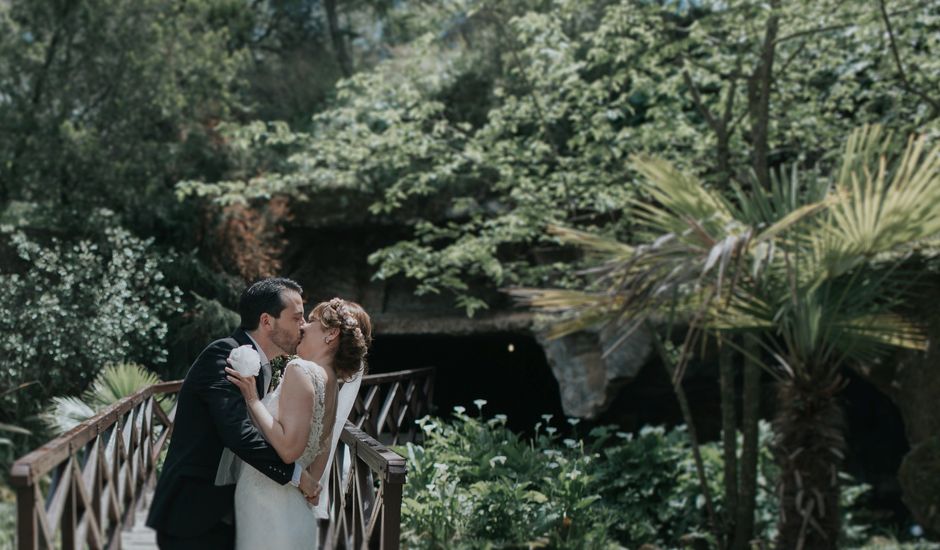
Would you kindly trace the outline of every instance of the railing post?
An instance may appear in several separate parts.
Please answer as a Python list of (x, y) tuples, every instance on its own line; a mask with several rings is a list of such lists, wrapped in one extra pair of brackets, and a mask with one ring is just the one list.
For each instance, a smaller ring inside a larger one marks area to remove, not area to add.
[(16, 490), (17, 496), (17, 544), (18, 550), (38, 550), (39, 546), (38, 517), (37, 519), (35, 487), (27, 480), (25, 484), (18, 486)]
[[(77, 513), (77, 483), (82, 483), (82, 476), (73, 471), (73, 475), (70, 476), (61, 521), (62, 550), (74, 550), (80, 547), (81, 541), (76, 541)], [(74, 455), (70, 460), (67, 467), (72, 468), (71, 460), (74, 460)]]
[(400, 544), (401, 522), (401, 513), (403, 493), (404, 475), (402, 474), (399, 479), (389, 479), (385, 481), (382, 516), (381, 514), (381, 550), (398, 550)]
[(105, 461), (101, 442), (103, 438), (99, 435), (90, 449), (88, 460), (92, 461), (92, 486), (90, 490), (91, 499), (90, 506), (86, 513), (90, 514), (92, 520), (97, 527), (99, 535), (103, 538), (105, 536), (106, 516), (106, 512), (103, 512), (101, 504), (104, 496), (103, 486), (102, 465)]

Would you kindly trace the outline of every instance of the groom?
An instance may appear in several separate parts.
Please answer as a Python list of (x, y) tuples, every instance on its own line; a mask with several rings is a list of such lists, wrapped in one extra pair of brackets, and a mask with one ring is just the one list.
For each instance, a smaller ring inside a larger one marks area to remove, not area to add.
[(311, 503), (319, 494), (319, 484), (297, 464), (285, 464), (252, 424), (239, 390), (225, 379), (226, 360), (234, 347), (252, 345), (261, 355), (263, 375), (257, 377), (259, 396), (263, 397), (271, 376), (269, 359), (282, 354), (294, 354), (301, 338), (304, 316), (301, 286), (287, 278), (271, 278), (256, 282), (243, 292), (238, 306), (242, 324), (231, 337), (213, 342), (199, 356), (188, 371), (179, 393), (172, 437), (146, 524), (157, 531), (157, 543), (161, 550), (230, 549), (234, 547), (234, 485), (218, 486), (214, 484), (223, 448), (228, 447), (241, 459), (278, 483), (295, 485)]

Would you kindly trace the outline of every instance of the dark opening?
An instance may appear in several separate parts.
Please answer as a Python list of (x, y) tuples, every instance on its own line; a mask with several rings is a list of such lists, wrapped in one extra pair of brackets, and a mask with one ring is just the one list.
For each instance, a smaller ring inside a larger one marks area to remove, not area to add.
[[(615, 425), (628, 432), (635, 432), (645, 426), (664, 426), (668, 429), (685, 423), (671, 378), (658, 358), (650, 358), (635, 378), (621, 388), (607, 410), (599, 416), (595, 423), (603, 425)], [(720, 439), (721, 417), (717, 370), (713, 366), (693, 361), (688, 370), (682, 384), (690, 407), (699, 439), (703, 442)]]
[(432, 335), (392, 336), (377, 335), (369, 355), (370, 373), (380, 373), (429, 366), (438, 367), (432, 405), (434, 414), (445, 417), (450, 415), (454, 406), (464, 406), (471, 415), (478, 411), (472, 401), (479, 399), (488, 401), (483, 408), (484, 416), (489, 418), (496, 414), (508, 415), (508, 427), (517, 432), (530, 432), (542, 414), (553, 414), (557, 423), (563, 416), (558, 385), (548, 365), (542, 347), (530, 336), (502, 333), (464, 336), (436, 336)]
[(910, 450), (900, 412), (893, 402), (871, 384), (850, 371), (846, 371), (849, 382), (842, 394), (845, 413), (847, 454), (843, 469), (857, 480), (871, 485), (872, 489), (863, 499), (867, 509), (872, 511), (874, 521), (881, 525), (891, 523), (903, 533), (912, 522), (910, 513), (901, 499), (902, 493), (897, 474), (903, 457)]

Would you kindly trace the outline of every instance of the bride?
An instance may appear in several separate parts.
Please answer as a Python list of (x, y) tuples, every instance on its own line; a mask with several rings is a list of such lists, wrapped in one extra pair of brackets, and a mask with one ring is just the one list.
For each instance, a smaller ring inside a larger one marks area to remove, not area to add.
[[(227, 368), (228, 379), (238, 387), (244, 397), (253, 422), (285, 463), (300, 462), (315, 479), (321, 479), (329, 461), (336, 417), (338, 380), (346, 382), (354, 378), (362, 369), (371, 339), (371, 321), (367, 313), (356, 303), (334, 298), (313, 308), (303, 329), (303, 337), (297, 349), (298, 357), (286, 364), (282, 384), (259, 401), (254, 376), (241, 376), (235, 369)], [(235, 494), (236, 549), (243, 550), (263, 548), (271, 550), (317, 547), (318, 542), (317, 517), (301, 493), (289, 485), (279, 485), (245, 462), (239, 471)]]

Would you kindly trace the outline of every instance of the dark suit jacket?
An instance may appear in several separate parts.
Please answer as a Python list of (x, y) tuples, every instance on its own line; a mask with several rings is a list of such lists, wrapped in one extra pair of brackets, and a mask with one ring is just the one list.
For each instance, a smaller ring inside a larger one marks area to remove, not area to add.
[(214, 483), (223, 448), (228, 447), (240, 458), (280, 484), (290, 481), (294, 465), (285, 464), (252, 424), (243, 398), (238, 389), (225, 378), (226, 359), (235, 347), (252, 344), (246, 333), (239, 328), (231, 337), (213, 342), (198, 357), (186, 375), (179, 394), (173, 432), (161, 475), (156, 487), (147, 522), (155, 530), (177, 537), (196, 537), (208, 531), (234, 512), (234, 485), (215, 487)]

